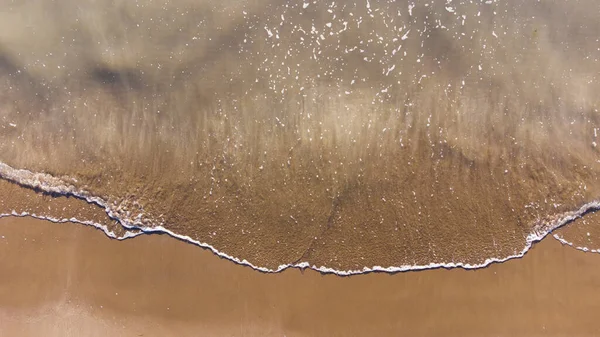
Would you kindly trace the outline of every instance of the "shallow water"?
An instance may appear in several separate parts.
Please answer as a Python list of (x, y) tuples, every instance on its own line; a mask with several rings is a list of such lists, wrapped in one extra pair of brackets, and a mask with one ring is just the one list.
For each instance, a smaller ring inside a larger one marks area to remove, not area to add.
[[(431, 2), (427, 3), (368, 1), (350, 2), (222, 2), (177, 0), (168, 2), (64, 1), (49, 5), (35, 2), (0, 3), (0, 157), (2, 178), (45, 191), (83, 198), (106, 210), (118, 223), (91, 219), (119, 237), (133, 229), (169, 231), (232, 258), (272, 270), (288, 265), (310, 265), (330, 271), (358, 271), (376, 266), (407, 269), (441, 265), (478, 266), (524, 253), (531, 243), (582, 212), (596, 209), (600, 194), (599, 169), (600, 75), (600, 3), (590, 0), (573, 2), (545, 1)], [(14, 210), (7, 206), (0, 213), (9, 214)]]

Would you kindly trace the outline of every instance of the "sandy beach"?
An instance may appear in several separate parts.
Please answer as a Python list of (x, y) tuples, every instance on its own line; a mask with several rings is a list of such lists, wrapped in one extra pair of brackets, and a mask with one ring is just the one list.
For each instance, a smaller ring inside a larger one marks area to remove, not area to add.
[(45, 336), (600, 336), (600, 105), (600, 1), (461, 1), (367, 0), (363, 1), (67, 0), (50, 1), (0, 0), (0, 337)]
[(124, 241), (111, 240), (98, 230), (77, 224), (56, 224), (35, 219), (11, 217), (0, 219), (0, 336), (338, 336), (594, 336), (600, 334), (600, 323), (595, 315), (600, 308), (600, 256), (565, 247), (550, 237), (538, 244), (523, 258), (473, 271), (459, 269), (385, 274), (377, 273), (348, 277), (325, 275), (312, 271), (288, 270), (278, 274), (264, 274), (220, 258), (205, 250), (163, 235), (143, 236)]

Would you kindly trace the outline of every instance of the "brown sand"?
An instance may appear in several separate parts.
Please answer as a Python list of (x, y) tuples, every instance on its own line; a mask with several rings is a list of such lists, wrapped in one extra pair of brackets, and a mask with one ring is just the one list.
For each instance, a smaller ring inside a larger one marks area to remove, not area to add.
[(3, 218), (0, 224), (0, 336), (353, 336), (592, 336), (600, 334), (600, 324), (596, 315), (600, 308), (600, 256), (564, 247), (550, 237), (537, 245), (524, 258), (474, 271), (444, 269), (394, 274), (372, 274), (349, 277), (322, 275), (312, 271), (289, 270), (279, 274), (263, 274), (221, 259), (202, 249), (162, 235), (144, 236), (122, 242), (107, 239), (101, 232), (81, 225), (52, 223), (28, 218)]

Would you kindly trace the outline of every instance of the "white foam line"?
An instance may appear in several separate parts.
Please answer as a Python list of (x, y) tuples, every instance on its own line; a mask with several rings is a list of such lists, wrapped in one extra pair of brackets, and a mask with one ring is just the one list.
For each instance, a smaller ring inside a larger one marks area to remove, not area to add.
[(0, 213), (0, 218), (9, 217), (31, 217), (37, 219), (49, 221), (55, 223), (65, 223), (70, 222), (94, 227), (101, 230), (108, 236), (111, 238), (119, 240), (123, 240), (137, 236), (143, 234), (141, 231), (137, 232), (132, 232), (128, 231), (122, 236), (117, 236), (114, 232), (109, 230), (107, 226), (92, 221), (84, 220), (80, 220), (74, 217), (68, 218), (57, 218), (48, 216), (38, 215), (34, 213), (23, 212), (19, 213), (12, 209), (11, 213)]
[(579, 246), (577, 246), (573, 243), (568, 241), (558, 234), (554, 234), (553, 237), (562, 244), (565, 245), (569, 246), (573, 248), (584, 252), (599, 253), (600, 253), (600, 249), (591, 249), (587, 247)]
[[(277, 273), (289, 268), (309, 268), (324, 273), (329, 273), (344, 276), (374, 272), (386, 272), (390, 273), (441, 268), (452, 268), (475, 269), (486, 267), (493, 263), (501, 263), (513, 259), (523, 257), (533, 244), (540, 241), (553, 231), (578, 218), (587, 212), (600, 209), (600, 201), (593, 201), (582, 206), (577, 210), (556, 215), (545, 221), (539, 220), (534, 226), (531, 234), (526, 237), (525, 245), (521, 252), (502, 258), (489, 258), (480, 264), (472, 264), (459, 262), (432, 263), (424, 265), (407, 265), (383, 267), (379, 266), (365, 267), (361, 269), (347, 270), (339, 270), (324, 266), (311, 265), (307, 262), (279, 265), (276, 270), (255, 265), (249, 261), (232, 256), (218, 250), (210, 244), (198, 241), (188, 236), (175, 233), (161, 225), (151, 227), (144, 225), (139, 216), (135, 219), (130, 219), (123, 209), (113, 209), (108, 202), (85, 191), (68, 184), (63, 180), (45, 173), (36, 173), (26, 170), (13, 168), (0, 161), (0, 177), (13, 182), (47, 192), (74, 196), (85, 200), (89, 203), (95, 204), (103, 208), (109, 216), (117, 221), (125, 228), (131, 230), (138, 230), (144, 233), (163, 233), (179, 239), (210, 250), (215, 254), (238, 264), (247, 266), (259, 271), (267, 273)], [(97, 224), (97, 228), (101, 229), (110, 237), (116, 236), (105, 226)], [(131, 237), (139, 234), (129, 232), (125, 236)], [(61, 222), (65, 219), (55, 219)]]

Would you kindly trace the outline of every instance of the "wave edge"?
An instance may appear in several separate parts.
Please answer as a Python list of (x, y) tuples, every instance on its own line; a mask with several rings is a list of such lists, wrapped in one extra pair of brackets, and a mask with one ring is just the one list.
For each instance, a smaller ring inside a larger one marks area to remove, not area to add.
[[(61, 219), (22, 212), (0, 213), (0, 218), (8, 216), (29, 216), (58, 223), (71, 222), (93, 226), (103, 231), (108, 237), (120, 240), (131, 238), (143, 234), (166, 234), (172, 237), (212, 251), (215, 255), (229, 260), (237, 264), (247, 266), (255, 270), (266, 273), (278, 273), (289, 268), (310, 269), (326, 274), (334, 274), (340, 276), (348, 276), (376, 272), (392, 273), (443, 268), (448, 269), (461, 268), (469, 270), (484, 268), (495, 263), (502, 263), (506, 261), (523, 257), (532, 247), (536, 243), (540, 241), (557, 229), (581, 217), (587, 213), (600, 210), (600, 201), (595, 200), (585, 204), (575, 211), (566, 212), (552, 216), (549, 220), (538, 220), (534, 226), (531, 233), (526, 237), (525, 246), (520, 252), (501, 258), (495, 257), (487, 258), (482, 264), (473, 264), (458, 262), (431, 263), (422, 265), (380, 266), (365, 267), (361, 269), (349, 270), (339, 270), (324, 266), (318, 266), (305, 262), (279, 265), (276, 269), (272, 269), (256, 265), (245, 259), (241, 259), (220, 251), (210, 244), (198, 241), (186, 235), (178, 234), (164, 227), (164, 222), (153, 226), (146, 226), (150, 220), (143, 219), (143, 214), (139, 214), (133, 219), (119, 206), (111, 207), (109, 202), (86, 191), (65, 182), (65, 180), (46, 173), (38, 173), (23, 169), (16, 169), (0, 161), (0, 178), (23, 186), (43, 191), (43, 192), (75, 197), (103, 208), (109, 217), (117, 222), (126, 229), (126, 234), (118, 236), (106, 226), (90, 221), (79, 220), (75, 218)], [(579, 248), (554, 234), (554, 238), (564, 244)]]

